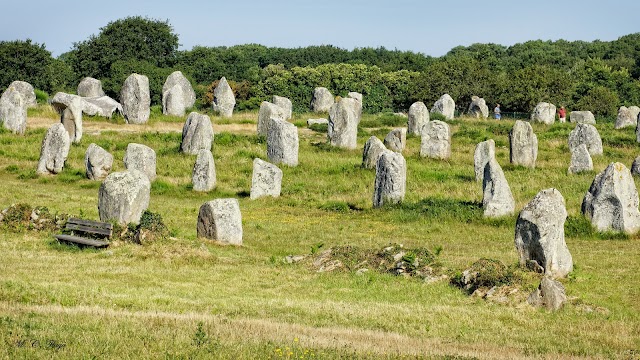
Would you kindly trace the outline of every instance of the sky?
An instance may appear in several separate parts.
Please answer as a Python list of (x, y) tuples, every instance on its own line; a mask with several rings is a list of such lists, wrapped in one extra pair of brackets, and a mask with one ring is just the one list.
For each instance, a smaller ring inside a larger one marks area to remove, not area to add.
[(148, 1), (122, 0), (99, 1), (43, 0), (31, 0), (27, 2), (9, 1), (3, 4), (0, 25), (0, 41), (23, 40), (29, 39), (44, 46), (56, 56), (71, 50), (74, 42), (79, 42), (99, 33), (100, 29), (112, 21), (131, 16), (140, 16), (161, 20), (168, 20), (179, 37), (181, 50), (188, 50), (195, 46), (229, 46), (254, 43), (270, 46), (293, 48), (314, 45), (332, 45), (347, 49), (382, 46), (388, 49), (417, 52), (436, 57), (444, 55), (455, 46), (466, 46), (476, 43), (494, 43), (507, 46), (531, 40), (557, 40), (610, 41), (631, 33), (640, 32), (640, 0), (600, 0), (476, 1), (460, 0), (456, 1), (360, 0), (341, 1), (331, 0), (268, 0), (227, 0), (223, 1), (163, 0)]

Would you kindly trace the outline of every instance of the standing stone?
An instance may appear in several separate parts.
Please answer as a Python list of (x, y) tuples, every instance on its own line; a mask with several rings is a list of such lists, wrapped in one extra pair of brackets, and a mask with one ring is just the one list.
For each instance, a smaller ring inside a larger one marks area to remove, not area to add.
[(569, 133), (568, 143), (569, 149), (573, 152), (575, 148), (576, 148), (582, 144), (586, 145), (590, 155), (603, 155), (603, 150), (602, 141), (597, 129), (593, 125), (580, 123)]
[(37, 101), (34, 89), (30, 83), (22, 81), (13, 81), (2, 94), (3, 97), (7, 91), (11, 89), (18, 91), (21, 95), (25, 104), (25, 106), (30, 107), (34, 107), (37, 105)]
[(330, 145), (348, 149), (355, 149), (357, 146), (357, 128), (359, 121), (358, 111), (359, 105), (357, 100), (350, 98), (342, 98), (339, 102), (332, 105), (329, 110), (328, 138)]
[(60, 113), (62, 113), (66, 108), (70, 106), (71, 102), (79, 100), (82, 108), (82, 112), (90, 116), (100, 116), (109, 118), (117, 111), (122, 113), (122, 106), (115, 100), (107, 96), (88, 98), (84, 98), (77, 95), (69, 94), (61, 92), (57, 92), (51, 100), (51, 104), (54, 109)]
[(262, 101), (258, 115), (258, 119), (257, 130), (258, 135), (264, 136), (268, 135), (270, 119), (276, 119), (285, 121), (287, 118), (287, 110), (273, 103)]
[(250, 193), (250, 199), (254, 200), (258, 198), (268, 196), (279, 198), (281, 191), (281, 185), (283, 176), (283, 172), (277, 166), (257, 158), (255, 158), (253, 162), (253, 168), (252, 183)]
[(149, 206), (151, 185), (147, 176), (141, 172), (134, 170), (109, 174), (100, 186), (98, 197), (98, 208), (100, 220), (104, 222), (115, 221), (123, 226), (129, 223), (138, 224), (143, 213)]
[(375, 169), (378, 161), (383, 152), (387, 150), (383, 142), (379, 140), (376, 136), (371, 136), (365, 144), (363, 154), (362, 167), (368, 169)]
[(184, 90), (181, 85), (177, 84), (163, 92), (162, 104), (163, 106), (163, 115), (184, 116), (187, 107), (184, 101), (185, 99)]
[(434, 103), (434, 107), (431, 109), (431, 113), (439, 113), (445, 116), (446, 119), (453, 119), (455, 110), (455, 102), (449, 94), (444, 94), (441, 98)]
[(406, 138), (407, 128), (395, 128), (388, 133), (384, 140), (384, 144), (388, 149), (392, 151), (402, 153), (406, 145)]
[(150, 94), (149, 81), (147, 76), (137, 74), (133, 73), (125, 81), (121, 90), (120, 96), (120, 100), (122, 104), (124, 119), (129, 124), (143, 124), (148, 121), (150, 114), (150, 105), (151, 99)]
[(326, 88), (322, 87), (318, 87), (314, 89), (310, 107), (312, 112), (326, 112), (330, 110), (334, 104), (334, 98), (330, 91)]
[(209, 116), (195, 112), (191, 112), (188, 117), (183, 127), (182, 134), (181, 151), (184, 153), (194, 155), (199, 154), (200, 150), (211, 150), (214, 134), (212, 125)]
[(635, 106), (631, 106), (628, 108), (622, 105), (619, 109), (617, 117), (615, 124), (615, 129), (620, 129), (626, 127), (637, 126), (638, 120), (638, 116), (640, 113), (640, 107)]
[(49, 128), (46, 133), (42, 143), (39, 162), (37, 168), (37, 174), (57, 174), (62, 171), (69, 152), (71, 142), (70, 141), (69, 136), (62, 124), (56, 123)]
[(536, 123), (541, 123), (549, 125), (553, 124), (555, 121), (556, 110), (556, 106), (553, 104), (545, 102), (539, 102), (535, 107), (531, 115), (531, 122)]
[(429, 110), (423, 102), (415, 102), (410, 106), (408, 114), (408, 133), (414, 135), (421, 136), (425, 130), (425, 128), (430, 119), (429, 114)]
[(194, 191), (207, 192), (215, 188), (216, 184), (216, 177), (215, 164), (212, 152), (208, 149), (201, 149), (197, 154), (197, 158), (192, 173), (192, 183)]
[(485, 165), (483, 179), (483, 208), (485, 217), (497, 217), (514, 214), (515, 206), (515, 202), (503, 171), (495, 158), (491, 158)]
[(436, 159), (448, 159), (451, 155), (451, 134), (449, 126), (447, 123), (438, 120), (434, 120), (428, 122), (425, 128), (425, 132), (422, 135), (421, 140), (420, 157), (428, 157)]
[(361, 93), (355, 92), (349, 92), (347, 96), (349, 98), (356, 99), (359, 105), (358, 112), (358, 118), (362, 118), (361, 117), (363, 106), (363, 96)]
[(222, 243), (234, 245), (242, 245), (242, 238), (243, 234), (241, 214), (238, 199), (228, 198), (226, 199), (216, 199), (205, 203), (200, 207), (197, 225), (197, 236), (200, 238), (205, 238), (221, 242)]
[(13, 133), (23, 135), (26, 130), (27, 112), (27, 106), (23, 97), (17, 89), (13, 87), (9, 87), (2, 95), (0, 98), (0, 123), (2, 123), (3, 127), (9, 130)]
[(631, 167), (631, 171), (632, 175), (636, 176), (640, 176), (640, 156), (639, 156), (634, 159), (634, 160)]
[(538, 140), (531, 126), (528, 122), (517, 120), (514, 125), (509, 134), (510, 150), (510, 162), (515, 165), (520, 165), (525, 167), (534, 168), (537, 157), (538, 149)]
[(281, 163), (293, 167), (298, 165), (298, 157), (299, 143), (298, 134), (296, 126), (286, 121), (275, 119), (270, 119), (269, 131), (267, 135), (267, 156), (270, 161), (275, 164), (279, 164)]
[(515, 245), (519, 255), (521, 265), (530, 266), (530, 262), (534, 261), (544, 270), (545, 274), (556, 278), (565, 276), (572, 271), (573, 267), (572, 257), (565, 242), (564, 229), (564, 224), (567, 214), (564, 198), (556, 188), (541, 190), (521, 211), (516, 222), (515, 239)]
[(381, 155), (376, 166), (376, 173), (373, 200), (373, 207), (380, 207), (386, 204), (396, 204), (402, 202), (404, 198), (406, 189), (406, 162), (402, 154), (394, 152), (386, 149)]
[(559, 281), (544, 275), (538, 288), (528, 297), (527, 302), (534, 307), (543, 307), (550, 311), (557, 311), (568, 301), (564, 286)]
[(175, 71), (167, 77), (162, 89), (163, 97), (164, 99), (164, 94), (176, 85), (179, 85), (182, 89), (183, 103), (186, 108), (190, 108), (195, 104), (196, 96), (190, 81), (183, 75), (181, 71)]
[(485, 99), (481, 98), (477, 96), (472, 96), (472, 100), (470, 105), (468, 111), (470, 115), (476, 118), (481, 118), (485, 119), (488, 118), (489, 110), (487, 105)]
[(292, 115), (292, 104), (291, 100), (285, 97), (274, 95), (272, 100), (273, 104), (274, 104), (284, 109), (286, 115), (284, 120), (286, 120), (291, 119)]
[(86, 151), (84, 160), (85, 162), (86, 175), (89, 180), (102, 180), (106, 178), (111, 171), (113, 162), (113, 155), (108, 152), (103, 148), (94, 143), (91, 143)]
[(97, 97), (106, 96), (102, 88), (102, 84), (100, 80), (90, 77), (86, 77), (79, 82), (77, 89), (77, 94), (82, 97)]
[(124, 157), (124, 165), (127, 170), (137, 170), (148, 176), (150, 182), (153, 182), (156, 178), (156, 154), (154, 150), (145, 145), (134, 143), (129, 143)]
[(491, 139), (478, 143), (475, 149), (474, 154), (474, 168), (476, 181), (482, 181), (484, 177), (485, 167), (488, 162), (492, 159), (495, 159), (495, 143), (493, 139)]
[(586, 144), (580, 144), (579, 146), (575, 147), (571, 153), (571, 162), (568, 171), (569, 174), (573, 174), (581, 172), (593, 170), (593, 163)]
[(599, 231), (607, 231), (611, 230), (633, 234), (640, 230), (640, 212), (638, 209), (639, 202), (638, 193), (633, 179), (631, 173), (623, 164), (617, 162), (611, 164), (602, 172), (597, 175), (594, 180), (584, 198), (581, 209), (583, 213)]
[(590, 124), (595, 125), (596, 123), (594, 115), (589, 111), (571, 111), (570, 114), (570, 122), (573, 123), (579, 123)]
[(227, 81), (225, 77), (222, 77), (214, 90), (214, 97), (212, 106), (214, 111), (219, 113), (223, 117), (227, 118), (232, 117), (233, 111), (236, 104), (236, 100), (233, 91)]
[(61, 122), (68, 133), (72, 143), (79, 143), (82, 137), (83, 133), (82, 103), (81, 98), (72, 98), (68, 106), (62, 111), (61, 118)]

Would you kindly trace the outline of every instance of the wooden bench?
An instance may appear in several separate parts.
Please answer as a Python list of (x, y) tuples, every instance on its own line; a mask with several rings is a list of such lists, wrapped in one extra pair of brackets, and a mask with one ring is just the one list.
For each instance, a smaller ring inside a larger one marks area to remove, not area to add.
[(57, 240), (76, 244), (84, 246), (90, 246), (98, 248), (107, 247), (110, 243), (106, 241), (78, 236), (74, 234), (90, 234), (105, 238), (110, 238), (113, 231), (113, 226), (111, 223), (107, 223), (81, 219), (77, 218), (69, 218), (66, 223), (65, 230), (71, 231), (73, 235), (62, 234), (54, 236)]

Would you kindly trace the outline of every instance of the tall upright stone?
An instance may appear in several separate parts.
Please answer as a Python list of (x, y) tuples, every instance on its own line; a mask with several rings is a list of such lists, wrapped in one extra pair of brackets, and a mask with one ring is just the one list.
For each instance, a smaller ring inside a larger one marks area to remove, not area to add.
[(436, 159), (448, 159), (451, 155), (451, 134), (449, 126), (447, 123), (437, 120), (433, 120), (428, 122), (422, 135), (421, 140), (420, 157), (428, 157)]
[(235, 245), (242, 245), (243, 241), (243, 234), (241, 214), (238, 199), (228, 198), (226, 199), (216, 199), (207, 202), (200, 207), (197, 224), (197, 236), (200, 238), (205, 238), (221, 242), (221, 243)]
[(406, 145), (406, 138), (407, 128), (395, 128), (388, 133), (384, 140), (384, 144), (386, 148), (392, 151), (402, 153)]
[(358, 118), (362, 118), (361, 117), (363, 106), (363, 96), (361, 93), (355, 92), (349, 92), (347, 96), (349, 98), (356, 99), (359, 105), (358, 112)]
[(254, 200), (258, 198), (268, 196), (275, 197), (279, 197), (281, 192), (281, 185), (283, 176), (283, 172), (277, 166), (257, 158), (255, 158), (253, 162), (253, 166), (252, 183), (250, 193), (250, 199)]
[(570, 113), (570, 117), (569, 121), (572, 123), (577, 123), (590, 124), (595, 125), (596, 121), (594, 116), (591, 111), (571, 111)]
[(617, 231), (632, 234), (637, 233), (640, 228), (640, 211), (638, 210), (639, 200), (638, 193), (630, 171), (622, 164), (617, 162), (611, 164), (602, 172), (596, 176), (584, 198), (581, 209), (583, 214), (589, 219), (594, 227), (599, 231)]
[(578, 123), (574, 129), (570, 132), (568, 140), (568, 145), (571, 152), (576, 148), (582, 144), (586, 145), (590, 155), (603, 155), (603, 147), (601, 138), (596, 128), (590, 124)]
[(564, 198), (556, 188), (541, 190), (521, 211), (516, 222), (515, 239), (515, 246), (519, 256), (521, 264), (527, 266), (533, 261), (543, 268), (545, 273), (553, 277), (564, 277), (572, 271), (573, 267), (572, 257), (565, 242), (564, 225), (567, 215)]
[(626, 106), (621, 106), (618, 111), (617, 118), (615, 124), (615, 129), (620, 129), (626, 127), (637, 126), (638, 122), (638, 117), (640, 113), (640, 107), (636, 106), (624, 107)]
[(79, 143), (83, 134), (81, 102), (76, 99), (74, 99), (69, 106), (62, 113), (61, 118), (61, 122), (68, 133), (72, 143)]
[(536, 123), (541, 123), (549, 125), (553, 124), (555, 121), (556, 109), (556, 105), (546, 102), (539, 102), (535, 107), (531, 115), (531, 122)]
[(37, 101), (35, 93), (33, 86), (29, 83), (24, 81), (13, 81), (7, 88), (3, 93), (2, 96), (4, 96), (6, 92), (10, 89), (18, 91), (21, 95), (26, 107), (34, 107), (37, 105)]
[(332, 105), (329, 111), (328, 140), (331, 145), (348, 149), (355, 149), (357, 146), (357, 128), (359, 121), (358, 111), (359, 107), (357, 100), (350, 98), (342, 98), (339, 102)]
[(484, 141), (477, 144), (474, 153), (474, 169), (476, 181), (482, 181), (484, 177), (485, 167), (488, 162), (492, 159), (495, 159), (495, 143), (493, 139), (488, 140)]
[(381, 155), (376, 166), (376, 174), (374, 188), (373, 203), (373, 207), (380, 207), (387, 204), (396, 204), (402, 202), (404, 198), (406, 189), (406, 162), (402, 154), (394, 152), (386, 149)]
[(38, 161), (37, 172), (39, 174), (57, 174), (62, 171), (69, 152), (71, 142), (68, 134), (64, 127), (61, 123), (56, 123), (49, 128), (46, 133), (42, 143), (39, 162)]
[(280, 107), (285, 110), (285, 120), (291, 119), (292, 115), (292, 108), (293, 108), (291, 100), (285, 97), (274, 95), (272, 100), (273, 104), (274, 104)]
[(294, 167), (298, 165), (298, 157), (299, 143), (298, 134), (296, 126), (286, 121), (275, 119), (270, 119), (269, 130), (267, 137), (267, 156), (270, 162), (277, 164), (283, 164)]
[(429, 114), (429, 110), (423, 102), (415, 102), (410, 106), (408, 114), (408, 133), (412, 135), (422, 136), (426, 126), (430, 119)]
[(184, 116), (187, 107), (184, 101), (185, 97), (183, 87), (179, 84), (174, 85), (174, 86), (163, 92), (162, 102), (164, 115), (179, 116)]
[(538, 141), (532, 127), (528, 122), (517, 120), (514, 125), (509, 134), (510, 150), (510, 162), (515, 165), (519, 165), (530, 168), (535, 168), (535, 163), (537, 158), (538, 148)]
[(211, 150), (214, 137), (213, 128), (209, 116), (195, 112), (191, 112), (187, 118), (182, 131), (181, 152), (188, 154), (195, 155), (199, 154), (200, 150)]
[(287, 110), (273, 103), (263, 101), (260, 106), (260, 109), (258, 115), (257, 134), (263, 136), (267, 136), (270, 122), (268, 121), (271, 119), (276, 119), (285, 121), (287, 118)]
[(445, 116), (445, 118), (449, 120), (454, 118), (455, 106), (455, 102), (449, 94), (445, 94), (435, 102), (433, 108), (431, 109), (431, 113), (439, 113)]
[(150, 103), (151, 101), (149, 83), (148, 77), (143, 75), (133, 73), (126, 78), (120, 93), (120, 100), (122, 105), (125, 121), (129, 124), (144, 124), (148, 121), (150, 114)]
[(196, 161), (192, 173), (192, 183), (194, 191), (203, 192), (208, 192), (216, 187), (216, 175), (215, 164), (212, 152), (208, 149), (202, 149), (198, 151)]
[(476, 118), (480, 118), (484, 119), (488, 118), (489, 110), (487, 105), (485, 99), (481, 98), (477, 96), (472, 96), (472, 100), (469, 107), (468, 111), (470, 115)]
[(100, 220), (106, 222), (115, 221), (121, 225), (126, 225), (129, 223), (139, 224), (143, 212), (149, 207), (151, 185), (147, 176), (141, 172), (133, 170), (122, 172), (116, 172), (109, 174), (100, 186), (98, 197), (98, 209)]
[(91, 143), (86, 151), (84, 160), (85, 162), (86, 175), (89, 180), (102, 180), (106, 178), (111, 171), (113, 162), (113, 155), (108, 152), (103, 148), (94, 143)]
[(136, 170), (142, 172), (148, 177), (150, 182), (153, 182), (156, 178), (156, 154), (154, 150), (146, 145), (134, 143), (129, 143), (124, 156), (124, 165), (127, 170)]
[(97, 79), (90, 77), (85, 77), (79, 82), (77, 89), (77, 94), (82, 97), (101, 97), (106, 95), (103, 90), (101, 81)]
[(316, 112), (327, 112), (331, 109), (334, 104), (334, 97), (328, 89), (323, 87), (316, 87), (313, 92), (311, 103), (310, 105), (311, 111)]
[(0, 122), (4, 128), (15, 134), (23, 135), (26, 130), (27, 116), (27, 105), (21, 93), (14, 87), (10, 86), (2, 95), (0, 98)]
[(515, 202), (509, 186), (503, 171), (495, 158), (491, 158), (485, 165), (483, 179), (483, 208), (485, 217), (497, 217), (514, 214), (515, 206)]
[(213, 103), (212, 107), (214, 111), (219, 113), (223, 117), (228, 118), (232, 117), (233, 111), (236, 104), (236, 100), (233, 91), (227, 81), (225, 77), (222, 77), (214, 90), (214, 94)]
[(371, 136), (366, 142), (364, 147), (363, 154), (362, 167), (368, 169), (375, 169), (378, 161), (383, 152), (387, 150), (383, 142), (379, 140), (376, 136)]
[(179, 85), (182, 89), (182, 95), (183, 97), (182, 102), (184, 105), (185, 109), (193, 107), (196, 99), (196, 95), (190, 81), (183, 75), (181, 71), (175, 71), (169, 75), (163, 85), (162, 92), (164, 98), (164, 93), (172, 88), (176, 85)]
[(573, 174), (593, 170), (593, 162), (590, 155), (586, 144), (580, 144), (579, 146), (575, 147), (571, 153), (571, 160), (570, 165), (568, 169), (568, 174)]

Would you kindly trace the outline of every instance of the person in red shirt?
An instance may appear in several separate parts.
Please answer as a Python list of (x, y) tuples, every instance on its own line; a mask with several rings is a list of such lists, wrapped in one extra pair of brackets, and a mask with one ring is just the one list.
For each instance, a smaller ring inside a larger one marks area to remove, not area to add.
[(561, 123), (565, 123), (566, 121), (566, 111), (564, 107), (562, 105), (558, 111), (559, 119), (560, 124)]

